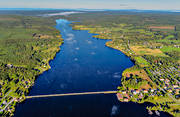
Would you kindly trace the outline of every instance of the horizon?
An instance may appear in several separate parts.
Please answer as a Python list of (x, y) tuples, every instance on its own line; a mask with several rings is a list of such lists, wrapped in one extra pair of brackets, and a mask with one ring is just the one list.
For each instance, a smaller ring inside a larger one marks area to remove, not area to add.
[(71, 0), (67, 1), (63, 0), (44, 0), (42, 3), (42, 0), (31, 0), (31, 2), (27, 2), (26, 0), (15, 0), (12, 2), (11, 0), (7, 0), (2, 2), (1, 1), (0, 8), (22, 8), (47, 9), (98, 9), (117, 10), (129, 9), (144, 10), (180, 10), (179, 6), (180, 2), (179, 0), (153, 0), (149, 1), (139, 0), (119, 0), (121, 1), (115, 0), (110, 0), (112, 1), (104, 0), (90, 0), (92, 1), (84, 0)]
[(81, 11), (85, 10), (89, 10), (92, 11), (90, 10), (94, 11), (92, 10), (97, 11), (107, 11), (105, 10), (109, 11), (107, 10), (117, 11), (121, 11), (122, 10), (122, 11), (124, 10), (127, 11), (125, 10), (134, 11), (132, 10), (137, 11), (172, 11), (170, 12), (176, 11), (180, 11), (180, 9), (97, 9), (85, 8), (29, 8), (31, 7), (27, 8), (19, 7), (20, 8), (16, 7), (13, 7), (15, 8), (11, 7), (7, 8), (0, 7), (0, 10), (75, 10), (79, 11), (83, 10)]

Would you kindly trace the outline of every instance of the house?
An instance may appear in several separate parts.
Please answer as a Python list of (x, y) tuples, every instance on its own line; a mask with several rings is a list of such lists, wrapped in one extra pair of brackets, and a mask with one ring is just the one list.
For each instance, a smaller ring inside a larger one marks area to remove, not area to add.
[(171, 93), (173, 91), (170, 89), (167, 91)]
[(166, 79), (165, 82), (168, 83), (171, 81), (168, 79)]
[(126, 91), (122, 91), (123, 94), (126, 94)]
[(118, 93), (117, 94), (116, 93), (118, 100), (122, 100), (123, 98), (122, 94)]
[(130, 74), (126, 74), (126, 78), (130, 78)]
[(154, 92), (154, 89), (149, 90), (152, 92)]
[(135, 91), (133, 91), (133, 94), (136, 95), (138, 93)]
[(11, 64), (6, 64), (6, 67), (11, 68), (14, 66)]
[(140, 93), (140, 91), (138, 90), (134, 90), (137, 92), (135, 93)]
[(144, 97), (142, 93), (138, 96), (141, 100), (143, 97)]
[(163, 77), (162, 79), (161, 77), (160, 81), (164, 81)]
[(130, 98), (128, 94), (125, 94), (125, 98), (126, 97), (129, 99)]
[(177, 93), (178, 95), (180, 90), (179, 89), (174, 90), (176, 91), (176, 95)]
[(2, 101), (4, 102), (2, 103), (6, 105), (8, 103), (6, 101)]
[(125, 102), (127, 102), (130, 101), (126, 98), (125, 97), (123, 101)]
[(176, 85), (173, 85), (174, 88), (178, 88), (180, 86)]
[(147, 91), (146, 89), (142, 92), (147, 93), (148, 93), (148, 89)]
[(134, 96), (130, 94), (131, 95), (129, 95), (131, 99), (132, 97)]
[(180, 45), (174, 45), (174, 47), (179, 48), (180, 48)]

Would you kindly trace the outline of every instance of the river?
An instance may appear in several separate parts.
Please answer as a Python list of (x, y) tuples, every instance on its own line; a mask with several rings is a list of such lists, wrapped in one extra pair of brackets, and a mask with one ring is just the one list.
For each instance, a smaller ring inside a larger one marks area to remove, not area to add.
[[(87, 32), (89, 31), (82, 31), (72, 30), (72, 27), (68, 24), (72, 23), (70, 21), (60, 19), (62, 20), (57, 20), (56, 28), (61, 31), (61, 34), (64, 40), (64, 43), (61, 47), (61, 51), (56, 55), (55, 59), (50, 62), (51, 69), (45, 72), (39, 76), (35, 82), (35, 84), (30, 91), (29, 95), (55, 94), (70, 93), (86, 92), (101, 91), (105, 91), (116, 90), (118, 85), (120, 85), (121, 74), (125, 69), (130, 67), (135, 64), (125, 55), (121, 52), (117, 50), (110, 48), (106, 47), (105, 44), (108, 40), (97, 39), (92, 37), (94, 35)], [(118, 101), (115, 94), (110, 94), (106, 95), (101, 94), (97, 95), (92, 95), (72, 96), (58, 97), (42, 98), (28, 99), (24, 102), (18, 105), (15, 113), (15, 117), (133, 117), (142, 117), (147, 116), (147, 110), (145, 109), (145, 105), (132, 103), (123, 103)]]

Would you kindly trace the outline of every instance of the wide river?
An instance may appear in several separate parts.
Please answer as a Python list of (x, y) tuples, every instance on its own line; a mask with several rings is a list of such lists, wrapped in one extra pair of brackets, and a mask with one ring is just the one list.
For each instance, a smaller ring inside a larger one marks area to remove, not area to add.
[[(50, 62), (51, 69), (45, 72), (37, 78), (35, 84), (32, 88), (29, 95), (54, 94), (86, 92), (101, 91), (105, 91), (116, 90), (118, 85), (120, 85), (120, 81), (122, 72), (126, 69), (134, 65), (134, 63), (125, 55), (121, 52), (117, 50), (106, 47), (105, 44), (108, 40), (97, 39), (92, 37), (94, 35), (87, 32), (89, 31), (82, 31), (72, 30), (72, 27), (68, 24), (72, 23), (70, 21), (60, 19), (62, 20), (57, 20), (56, 28), (61, 31), (61, 34), (64, 40), (64, 43), (61, 47), (61, 51), (56, 55), (55, 59)], [(147, 112), (144, 105), (137, 104), (133, 103), (123, 103), (118, 101), (115, 94), (110, 94), (106, 95), (100, 94), (98, 95), (86, 95), (76, 96), (54, 97), (45, 98), (27, 99), (24, 103), (18, 104), (15, 114), (15, 117), (141, 117), (148, 116)], [(162, 116), (166, 116), (162, 112)]]

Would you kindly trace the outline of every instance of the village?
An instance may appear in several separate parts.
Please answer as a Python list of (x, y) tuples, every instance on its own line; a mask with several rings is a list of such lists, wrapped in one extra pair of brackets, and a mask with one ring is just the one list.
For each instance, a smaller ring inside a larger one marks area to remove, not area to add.
[[(18, 89), (11, 88), (13, 89), (9, 88), (8, 89), (8, 85), (4, 85), (2, 86), (4, 87), (0, 86), (0, 114), (4, 114), (9, 113), (13, 114), (11, 113), (14, 112), (16, 103), (18, 103), (24, 101), (25, 98), (24, 97), (25, 93), (24, 95), (25, 92), (23, 91), (27, 91), (33, 84), (30, 80), (26, 80), (22, 78), (23, 79), (13, 80), (12, 81), (12, 82), (16, 82), (16, 85), (20, 86), (16, 88)], [(11, 65), (6, 65), (7, 67), (12, 68), (14, 67)]]

